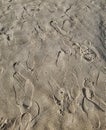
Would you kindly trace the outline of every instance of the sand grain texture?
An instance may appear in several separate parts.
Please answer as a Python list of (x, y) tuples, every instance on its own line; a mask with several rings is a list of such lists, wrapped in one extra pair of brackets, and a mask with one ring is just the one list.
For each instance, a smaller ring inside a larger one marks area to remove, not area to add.
[(106, 0), (0, 0), (0, 130), (106, 130)]

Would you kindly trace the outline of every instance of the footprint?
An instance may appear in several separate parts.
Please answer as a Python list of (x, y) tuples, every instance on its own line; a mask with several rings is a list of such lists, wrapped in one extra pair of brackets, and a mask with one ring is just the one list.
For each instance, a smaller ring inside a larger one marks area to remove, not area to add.
[(64, 105), (65, 101), (64, 103), (65, 95), (65, 89), (63, 88), (59, 88), (61, 89), (57, 89), (55, 92), (54, 96), (54, 100), (56, 104), (57, 105), (60, 112), (60, 114), (64, 114), (63, 113), (65, 109)]
[(102, 100), (104, 99), (102, 99), (95, 94), (94, 82), (89, 79), (86, 78), (84, 82), (84, 87), (86, 87), (82, 90), (85, 90), (83, 92), (85, 93), (85, 97), (94, 104), (96, 108), (102, 111), (106, 111), (106, 105), (105, 101)]
[(34, 87), (32, 83), (29, 79), (25, 79), (20, 73), (16, 72), (15, 72), (13, 76), (14, 78), (14, 83), (13, 87), (15, 95), (16, 103), (18, 106), (20, 110), (20, 111), (22, 115), (25, 111), (29, 110), (32, 105), (32, 101), (33, 95)]
[(15, 95), (16, 104), (18, 105), (22, 105), (23, 100), (25, 95), (24, 88), (25, 84), (25, 80), (20, 74), (16, 72), (13, 76), (14, 78), (13, 84), (13, 88)]
[(96, 106), (97, 104), (97, 108), (98, 108), (104, 112), (106, 112), (106, 102), (95, 94), (95, 95), (92, 100), (95, 104)]
[(65, 34), (66, 36), (66, 32), (59, 27), (56, 21), (50, 21), (50, 26), (58, 33), (64, 36)]
[(29, 113), (24, 113), (21, 117), (21, 123), (20, 121), (21, 125), (21, 129), (24, 130), (30, 130), (30, 126), (29, 122), (31, 121), (31, 114)]
[(62, 126), (64, 130), (72, 130), (73, 125), (77, 122), (76, 121), (74, 114), (70, 114), (66, 112), (65, 112), (62, 122)]
[(73, 51), (73, 53), (72, 53), (76, 58), (79, 57), (80, 48), (80, 44), (79, 43), (75, 43), (75, 41), (72, 45)]
[(68, 108), (67, 108), (69, 113), (73, 113), (73, 115), (76, 111), (77, 107), (76, 101), (73, 101), (73, 102), (69, 104)]
[(75, 24), (73, 19), (65, 19), (63, 22), (63, 24), (62, 29), (68, 33), (72, 31), (73, 31), (74, 25)]
[(82, 45), (84, 46), (81, 46), (80, 50), (81, 58), (88, 62), (93, 62), (97, 56), (95, 52), (90, 48), (86, 47), (88, 46)]
[(84, 81), (83, 85), (84, 83), (84, 87), (89, 88), (94, 88), (94, 82), (89, 78), (85, 78)]
[(92, 128), (95, 129), (100, 129), (101, 125), (101, 122), (98, 115), (95, 111), (93, 111), (89, 113), (88, 117), (92, 125)]
[(83, 110), (87, 115), (87, 117), (89, 113), (94, 110), (94, 104), (92, 104), (89, 100), (88, 101), (85, 97), (82, 104), (83, 106), (82, 105), (83, 109)]
[(23, 90), (25, 85), (26, 80), (25, 79), (20, 73), (16, 72), (13, 74), (14, 82), (15, 80), (14, 84), (16, 81), (16, 85), (17, 83)]
[(27, 109), (29, 109), (32, 105), (32, 101), (33, 95), (34, 87), (32, 83), (29, 79), (27, 79), (25, 85), (25, 96), (23, 102), (23, 107)]
[(75, 100), (79, 97), (80, 93), (80, 88), (77, 77), (75, 73), (72, 73), (71, 76), (71, 81), (70, 85), (71, 89), (71, 95), (74, 100)]
[(60, 67), (58, 68), (61, 69), (61, 71), (64, 70), (65, 66), (65, 55), (63, 51), (59, 51), (57, 55), (56, 62), (56, 66)]
[(35, 63), (34, 60), (34, 55), (30, 52), (29, 51), (28, 57), (26, 62), (27, 68), (31, 71), (33, 71)]
[[(98, 115), (96, 109), (95, 111), (95, 107), (96, 103), (92, 102), (91, 98), (89, 100), (89, 97), (91, 97), (90, 94), (89, 92), (85, 92), (85, 96), (83, 102), (82, 103), (82, 107), (83, 111), (87, 114), (87, 116), (90, 121), (92, 125), (92, 128), (99, 129), (101, 125), (101, 123)], [(87, 94), (86, 95), (86, 93), (87, 93)]]
[(33, 101), (33, 103), (30, 109), (31, 119), (31, 121), (30, 124), (32, 128), (37, 122), (38, 118), (40, 114), (40, 105), (37, 103), (39, 102)]
[(104, 112), (105, 112), (106, 108), (106, 103), (102, 104), (104, 103), (102, 102), (98, 99), (97, 98), (97, 97), (94, 93), (93, 91), (88, 88), (83, 88), (83, 93), (86, 99), (92, 103), (95, 107), (96, 108), (101, 111)]

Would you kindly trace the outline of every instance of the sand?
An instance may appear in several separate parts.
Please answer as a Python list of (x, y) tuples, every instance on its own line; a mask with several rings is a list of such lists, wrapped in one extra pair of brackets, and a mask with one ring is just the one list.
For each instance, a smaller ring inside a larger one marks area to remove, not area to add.
[(0, 130), (106, 130), (106, 0), (0, 0)]

